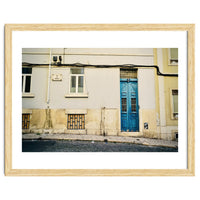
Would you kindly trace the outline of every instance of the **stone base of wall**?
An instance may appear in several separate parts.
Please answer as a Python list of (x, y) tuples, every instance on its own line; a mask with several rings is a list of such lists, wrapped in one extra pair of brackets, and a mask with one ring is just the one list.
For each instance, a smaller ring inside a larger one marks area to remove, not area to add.
[[(120, 125), (119, 120), (120, 116), (119, 109), (115, 108), (102, 108), (100, 109), (27, 109), (23, 109), (22, 113), (30, 114), (30, 121), (29, 128), (21, 130), (24, 133), (40, 133), (38, 134), (47, 133), (59, 133), (76, 134), (99, 135), (119, 135)], [(68, 114), (85, 114), (85, 125), (84, 129), (68, 129)]]
[[(174, 126), (160, 127), (155, 125), (156, 122), (148, 119), (151, 117), (144, 119), (149, 123), (149, 127), (146, 131), (142, 125), (139, 126), (142, 127), (141, 132), (121, 132), (120, 125), (120, 109), (110, 108), (104, 108), (100, 109), (81, 109), (83, 110), (77, 109), (49, 109), (51, 110), (45, 109), (24, 109), (23, 113), (30, 114), (30, 124), (29, 129), (23, 129), (21, 133), (27, 133), (50, 134), (70, 134), (91, 135), (114, 136), (122, 136), (139, 137), (154, 138), (168, 140), (176, 140), (175, 131), (177, 131), (178, 127)], [(67, 128), (67, 118), (69, 113), (74, 114), (85, 114), (85, 129), (76, 130), (72, 130)], [(148, 116), (155, 114), (150, 110)], [(145, 111), (146, 115), (148, 113)]]
[(171, 140), (173, 141), (177, 140), (176, 137), (175, 133), (177, 132), (178, 134), (178, 126), (167, 126), (165, 127), (161, 127), (161, 132), (160, 136), (161, 134), (161, 139), (167, 140)]
[(141, 132), (121, 132), (120, 130), (119, 135), (119, 136), (123, 136), (136, 137), (142, 137), (143, 135), (143, 133)]

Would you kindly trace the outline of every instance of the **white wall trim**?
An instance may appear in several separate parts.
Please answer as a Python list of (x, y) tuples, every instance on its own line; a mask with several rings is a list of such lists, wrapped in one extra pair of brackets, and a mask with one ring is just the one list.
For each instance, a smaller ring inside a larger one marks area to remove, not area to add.
[(87, 109), (66, 109), (65, 112), (65, 114), (87, 114)]
[(22, 114), (32, 114), (32, 110), (30, 109), (22, 109)]

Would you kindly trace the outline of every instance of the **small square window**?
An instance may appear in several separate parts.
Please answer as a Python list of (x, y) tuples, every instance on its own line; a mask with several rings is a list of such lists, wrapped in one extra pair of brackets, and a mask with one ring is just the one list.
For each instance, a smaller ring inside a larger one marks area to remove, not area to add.
[(30, 114), (22, 114), (22, 129), (29, 129), (30, 125)]
[(68, 114), (67, 127), (68, 129), (73, 130), (78, 130), (85, 129), (85, 115), (83, 114)]

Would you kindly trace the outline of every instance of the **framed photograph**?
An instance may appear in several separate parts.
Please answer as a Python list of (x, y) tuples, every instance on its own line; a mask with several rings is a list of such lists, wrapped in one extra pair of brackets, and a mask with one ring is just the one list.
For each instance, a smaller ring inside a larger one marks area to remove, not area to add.
[(195, 56), (194, 52), (195, 40), (195, 26), (191, 24), (5, 24), (5, 175), (10, 176), (195, 176), (195, 121), (195, 107), (194, 103), (195, 85)]

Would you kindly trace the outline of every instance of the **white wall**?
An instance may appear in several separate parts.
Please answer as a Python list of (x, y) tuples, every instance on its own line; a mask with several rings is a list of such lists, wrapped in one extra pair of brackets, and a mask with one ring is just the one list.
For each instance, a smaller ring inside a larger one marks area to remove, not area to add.
[[(149, 63), (153, 64), (153, 48), (133, 48), (129, 49), (125, 48), (115, 48), (117, 49), (109, 48), (89, 48), (91, 49), (85, 48), (59, 48), (52, 48), (51, 51), (52, 56), (55, 55), (63, 55), (62, 62), (64, 64), (70, 64), (77, 63), (97, 65), (105, 65), (103, 64), (112, 65), (128, 64), (143, 65), (148, 65)], [(49, 54), (50, 50), (46, 48), (24, 48), (22, 52), (23, 53), (22, 62), (34, 63), (41, 64), (48, 64), (49, 62)]]
[(138, 93), (139, 103), (140, 109), (155, 109), (155, 97), (156, 99), (155, 92), (155, 79), (154, 68), (150, 68), (148, 69), (138, 69)]
[(48, 68), (38, 68), (34, 67), (36, 68), (32, 68), (32, 72), (31, 89), (31, 94), (35, 95), (34, 96), (33, 98), (22, 98), (22, 107), (25, 108), (35, 108), (42, 109), (47, 108), (46, 106), (48, 105), (46, 104), (47, 98), (47, 92)]
[[(70, 84), (70, 68), (51, 68), (51, 74), (62, 74), (62, 81), (50, 81), (50, 98), (49, 107), (52, 109), (96, 109), (104, 107), (109, 108), (120, 108), (120, 79), (119, 68), (112, 68), (107, 69), (101, 68), (85, 68), (85, 91), (88, 95), (88, 98), (66, 98), (65, 95), (69, 94)], [(34, 94), (34, 98), (23, 98), (22, 104), (24, 108), (30, 108), (43, 109), (47, 108), (47, 100), (48, 68), (42, 68), (34, 67), (32, 75), (32, 84), (31, 93)]]
[(63, 108), (68, 109), (96, 109), (104, 107), (109, 108), (120, 108), (120, 80), (119, 69), (109, 69), (85, 68), (85, 88), (87, 95), (88, 93), (88, 98), (65, 98), (65, 94), (69, 94), (69, 86), (70, 76), (69, 71), (70, 73), (69, 67), (68, 69), (64, 68), (65, 69), (52, 69), (52, 73), (63, 73), (63, 81), (51, 81), (50, 102), (50, 108), (55, 109)]
[[(50, 108), (55, 109), (63, 108), (68, 109), (88, 109), (92, 108), (95, 109), (103, 107), (110, 108), (120, 108), (120, 78), (119, 69), (115, 68), (85, 68), (85, 92), (88, 93), (88, 98), (65, 98), (65, 95), (69, 94), (70, 76), (70, 69), (61, 67), (53, 68), (52, 66), (51, 74), (62, 74), (62, 81), (51, 81), (50, 86)], [(54, 48), (56, 49), (51, 49), (52, 55), (57, 55), (64, 54), (63, 63), (79, 63), (99, 65), (117, 65), (124, 64), (153, 65), (153, 48), (85, 48)], [(23, 99), (23, 108), (46, 108), (47, 106), (46, 102), (47, 90), (48, 65), (46, 68), (33, 67), (32, 91), (35, 95), (35, 98)], [(155, 93), (154, 89), (155, 87), (153, 69), (138, 69), (139, 87), (139, 96), (141, 108), (151, 109), (155, 107)], [(30, 63), (45, 64), (49, 63), (49, 48), (24, 48), (22, 51), (22, 61)]]
[[(86, 48), (68, 48), (70, 47), (62, 48), (55, 48), (51, 47), (51, 50), (52, 54), (64, 54), (69, 55), (92, 54), (96, 54), (100, 55), (105, 54), (126, 55), (144, 55), (148, 56), (153, 55), (153, 48)], [(46, 55), (49, 54), (50, 50), (49, 48), (29, 48), (27, 47), (22, 49), (22, 53), (25, 54), (42, 54)]]

